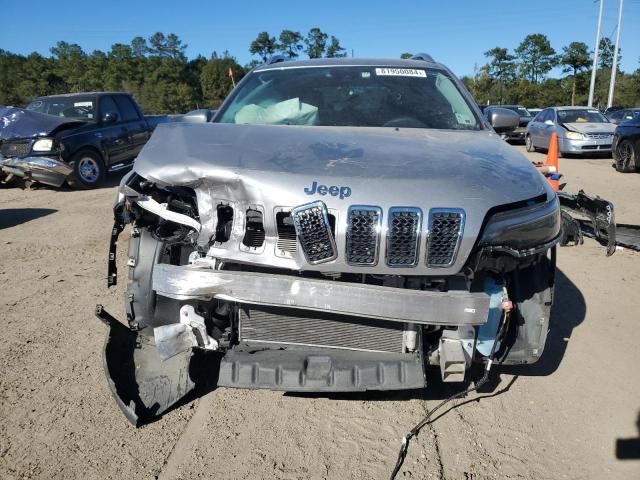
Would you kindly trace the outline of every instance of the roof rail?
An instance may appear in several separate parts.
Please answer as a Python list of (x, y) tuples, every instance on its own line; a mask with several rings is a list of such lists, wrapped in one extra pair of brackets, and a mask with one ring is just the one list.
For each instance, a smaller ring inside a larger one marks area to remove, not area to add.
[(436, 63), (432, 56), (428, 54), (424, 53), (417, 53), (410, 58), (413, 60), (420, 60), (433, 63)]
[(270, 65), (273, 64), (287, 61), (287, 59), (282, 55), (274, 55), (267, 60), (266, 64)]

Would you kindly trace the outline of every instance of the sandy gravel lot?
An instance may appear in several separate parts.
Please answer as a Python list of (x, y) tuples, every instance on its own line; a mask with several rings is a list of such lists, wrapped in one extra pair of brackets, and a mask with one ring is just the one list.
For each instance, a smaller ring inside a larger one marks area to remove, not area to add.
[[(153, 424), (137, 429), (130, 426), (112, 401), (102, 370), (101, 349), (106, 329), (92, 315), (97, 301), (123, 319), (122, 291), (105, 289), (107, 247), (115, 180), (110, 187), (82, 192), (73, 191), (0, 189), (0, 441), (0, 478), (90, 479), (94, 478), (181, 479), (202, 478), (239, 479), (387, 479), (394, 463), (400, 438), (431, 408), (456, 389), (436, 382), (422, 394), (317, 396), (220, 389), (171, 412)], [(480, 480), (485, 479), (640, 479), (640, 461), (616, 460), (615, 445), (618, 438), (638, 438), (640, 407), (640, 313), (640, 254), (622, 250), (607, 259), (602, 248), (589, 239), (582, 247), (559, 250), (559, 277), (550, 335), (543, 361), (527, 368), (497, 369), (489, 389), (456, 402), (461, 404), (415, 438), (399, 478)], [(560, 163), (570, 190), (584, 189), (613, 201), (619, 222), (640, 224), (640, 174), (617, 174), (606, 159), (563, 159)]]

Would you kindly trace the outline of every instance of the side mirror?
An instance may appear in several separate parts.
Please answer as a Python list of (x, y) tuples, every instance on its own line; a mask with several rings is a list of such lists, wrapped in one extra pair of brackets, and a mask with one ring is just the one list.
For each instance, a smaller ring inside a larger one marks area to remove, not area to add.
[(519, 126), (520, 118), (518, 114), (508, 109), (500, 108), (492, 108), (488, 115), (489, 122), (497, 133), (501, 133), (515, 130)]
[(554, 124), (555, 123), (551, 120), (546, 120), (544, 123), (547, 125), (553, 126)]
[(199, 110), (194, 110), (182, 115), (179, 121), (191, 123), (205, 123), (210, 122), (217, 110), (201, 109), (197, 109)]
[(108, 124), (116, 122), (118, 118), (118, 114), (115, 112), (111, 111), (104, 113), (102, 120), (103, 123)]

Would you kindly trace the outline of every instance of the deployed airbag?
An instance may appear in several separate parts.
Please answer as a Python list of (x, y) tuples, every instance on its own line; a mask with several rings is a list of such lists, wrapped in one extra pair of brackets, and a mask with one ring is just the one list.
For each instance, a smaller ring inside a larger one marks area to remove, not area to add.
[(312, 105), (301, 102), (299, 98), (294, 98), (263, 107), (254, 104), (246, 105), (239, 110), (235, 116), (235, 123), (240, 124), (274, 124), (297, 125), (312, 125), (316, 124), (318, 112), (318, 108)]

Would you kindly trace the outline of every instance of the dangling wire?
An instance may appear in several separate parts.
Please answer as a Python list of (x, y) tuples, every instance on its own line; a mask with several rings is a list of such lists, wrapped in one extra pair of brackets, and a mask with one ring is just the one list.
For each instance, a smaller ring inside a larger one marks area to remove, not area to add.
[[(419, 433), (422, 428), (431, 423), (431, 419), (434, 413), (448, 403), (454, 400), (479, 389), (488, 381), (490, 372), (498, 345), (502, 339), (507, 329), (511, 307), (511, 302), (507, 301), (502, 304), (504, 313), (490, 354), (485, 364), (484, 373), (480, 380), (474, 386), (453, 395), (444, 400), (433, 409), (411, 430), (403, 437), (397, 461), (389, 479), (394, 480), (403, 464), (407, 454), (410, 440)], [(503, 298), (506, 293), (506, 289), (504, 289)]]

